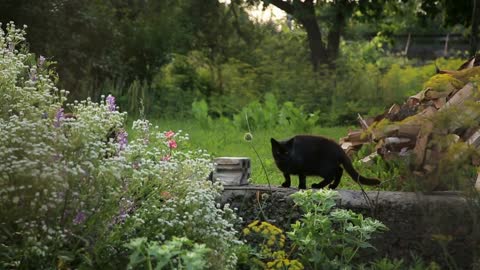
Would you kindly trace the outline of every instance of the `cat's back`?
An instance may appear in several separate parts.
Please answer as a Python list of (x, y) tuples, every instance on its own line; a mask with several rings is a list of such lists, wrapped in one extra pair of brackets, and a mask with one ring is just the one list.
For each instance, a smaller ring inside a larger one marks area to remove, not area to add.
[(308, 135), (295, 135), (294, 138), (294, 151), (298, 154), (308, 155), (309, 154), (316, 154), (320, 153), (331, 156), (331, 157), (339, 155), (339, 151), (343, 151), (337, 143), (331, 139), (322, 136)]

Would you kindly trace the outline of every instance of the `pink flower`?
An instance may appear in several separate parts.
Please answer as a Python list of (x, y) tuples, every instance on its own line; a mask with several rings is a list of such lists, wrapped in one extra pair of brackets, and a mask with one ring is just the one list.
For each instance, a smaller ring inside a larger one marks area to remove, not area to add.
[(165, 137), (168, 139), (172, 138), (175, 134), (174, 132), (170, 130), (171, 131), (165, 132)]
[(177, 144), (175, 140), (172, 139), (168, 141), (168, 145), (170, 149), (174, 149), (177, 148)]
[(168, 161), (172, 158), (171, 157), (170, 155), (167, 155), (163, 157), (160, 159), (163, 161)]
[(163, 197), (164, 199), (168, 199), (172, 198), (172, 196), (169, 192), (165, 191), (163, 191), (160, 193), (161, 197)]

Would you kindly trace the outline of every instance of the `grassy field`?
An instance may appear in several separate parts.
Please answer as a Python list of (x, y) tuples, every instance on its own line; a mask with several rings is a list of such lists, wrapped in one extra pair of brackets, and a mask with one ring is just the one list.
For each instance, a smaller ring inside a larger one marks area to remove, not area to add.
[[(252, 164), (252, 170), (251, 183), (262, 184), (268, 184), (269, 181), (273, 186), (279, 186), (283, 181), (283, 176), (275, 165), (271, 152), (270, 138), (283, 139), (290, 137), (297, 134), (306, 134), (303, 132), (296, 132), (288, 128), (278, 128), (270, 130), (252, 130), (253, 140), (248, 142), (244, 139), (244, 135), (249, 131), (242, 131), (230, 124), (215, 121), (207, 127), (203, 127), (198, 123), (193, 120), (151, 120), (153, 126), (159, 126), (159, 130), (171, 130), (175, 131), (182, 130), (182, 133), (186, 133), (190, 135), (189, 145), (182, 145), (193, 149), (205, 149), (214, 157), (232, 156), (239, 157), (250, 157)], [(349, 127), (324, 127), (317, 126), (309, 134), (321, 135), (327, 137), (337, 140), (347, 134)], [(352, 189), (360, 188), (345, 173), (339, 188)], [(307, 177), (307, 187), (313, 183), (320, 181), (320, 178), (314, 177)], [(298, 179), (295, 175), (292, 179), (292, 187), (298, 186)], [(369, 172), (357, 167), (360, 171), (368, 176), (372, 176)]]

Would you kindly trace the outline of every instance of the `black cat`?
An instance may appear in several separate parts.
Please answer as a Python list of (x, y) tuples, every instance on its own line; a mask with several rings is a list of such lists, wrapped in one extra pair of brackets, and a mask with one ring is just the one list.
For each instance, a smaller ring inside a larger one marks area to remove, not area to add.
[(277, 141), (271, 137), (272, 152), (277, 167), (284, 173), (285, 181), (282, 185), (284, 187), (290, 187), (291, 183), (290, 175), (299, 175), (299, 189), (306, 189), (306, 176), (319, 176), (325, 179), (317, 184), (312, 184), (312, 188), (322, 188), (330, 184), (329, 188), (334, 189), (338, 186), (343, 172), (341, 165), (354, 180), (366, 185), (376, 185), (380, 183), (380, 180), (372, 178), (366, 178), (360, 175), (353, 167), (350, 159), (339, 145), (332, 140), (320, 136), (298, 135), (290, 139), (282, 141)]

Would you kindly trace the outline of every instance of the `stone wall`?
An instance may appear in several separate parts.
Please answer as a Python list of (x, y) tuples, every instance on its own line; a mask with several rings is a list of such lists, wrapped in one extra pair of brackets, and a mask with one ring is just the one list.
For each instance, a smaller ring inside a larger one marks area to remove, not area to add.
[[(362, 257), (365, 262), (384, 257), (400, 258), (406, 261), (412, 260), (412, 253), (427, 262), (434, 261), (441, 265), (443, 269), (452, 268), (453, 263), (457, 264), (457, 269), (472, 269), (475, 254), (480, 252), (480, 225), (478, 205), (474, 205), (472, 201), (454, 192), (443, 192), (427, 194), (408, 192), (377, 192), (373, 191), (365, 192), (371, 202), (369, 203), (361, 191), (339, 190), (340, 197), (337, 202), (338, 207), (352, 210), (377, 219), (383, 222), (390, 229), (374, 239), (373, 243), (376, 249), (363, 252)], [(238, 213), (244, 220), (245, 225), (256, 219), (268, 221), (284, 229), (289, 230), (291, 224), (302, 215), (288, 196), (298, 190), (291, 188), (270, 188), (266, 186), (250, 186), (226, 186), (223, 194), (222, 203), (227, 203), (238, 209)], [(446, 239), (443, 249), (438, 239), (437, 235), (441, 235), (440, 239)]]

